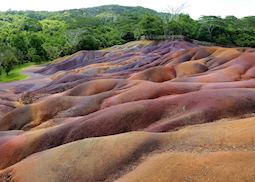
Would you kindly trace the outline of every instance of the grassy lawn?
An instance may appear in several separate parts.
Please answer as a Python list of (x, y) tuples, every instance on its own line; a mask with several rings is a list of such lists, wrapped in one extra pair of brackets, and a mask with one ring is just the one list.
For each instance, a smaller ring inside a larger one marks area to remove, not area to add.
[(20, 73), (23, 69), (33, 65), (35, 65), (35, 63), (27, 63), (16, 67), (11, 71), (10, 72), (8, 76), (4, 73), (1, 75), (0, 76), (0, 82), (8, 82), (20, 80), (23, 80), (29, 77), (25, 75)]

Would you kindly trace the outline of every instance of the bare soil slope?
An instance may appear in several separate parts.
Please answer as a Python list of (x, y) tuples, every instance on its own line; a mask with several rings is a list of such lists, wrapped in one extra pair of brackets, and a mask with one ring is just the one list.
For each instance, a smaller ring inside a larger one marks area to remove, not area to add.
[(70, 56), (58, 59), (42, 68), (25, 70), (32, 77), (28, 80), (6, 84), (0, 84), (0, 181), (29, 182), (52, 181), (56, 182), (69, 181), (173, 181), (255, 181), (255, 175), (255, 69), (255, 49), (240, 48), (204, 47), (181, 41), (163, 41), (159, 42), (145, 41), (139, 41), (98, 51), (82, 51)]

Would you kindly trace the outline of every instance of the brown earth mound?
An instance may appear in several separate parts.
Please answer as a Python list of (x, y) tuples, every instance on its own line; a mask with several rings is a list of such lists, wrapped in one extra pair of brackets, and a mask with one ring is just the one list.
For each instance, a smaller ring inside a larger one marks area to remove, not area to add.
[(70, 56), (59, 59), (42, 68), (26, 70), (32, 77), (28, 80), (0, 85), (0, 181), (15, 181), (19, 182), (40, 181), (178, 181), (253, 181), (255, 177), (255, 120), (253, 116), (255, 112), (255, 49), (208, 47), (197, 46), (187, 42), (180, 41), (165, 41), (159, 42), (141, 41), (98, 51), (82, 51)]

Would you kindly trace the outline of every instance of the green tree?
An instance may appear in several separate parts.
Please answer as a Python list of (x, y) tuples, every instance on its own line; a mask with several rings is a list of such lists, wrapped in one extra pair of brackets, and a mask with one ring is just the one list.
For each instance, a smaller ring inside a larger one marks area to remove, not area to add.
[(9, 74), (9, 73), (13, 68), (17, 62), (17, 58), (16, 58), (14, 49), (10, 47), (6, 46), (1, 46), (0, 49), (0, 62), (1, 70), (3, 70), (8, 76)]
[(202, 16), (199, 20), (200, 25), (199, 36), (200, 39), (213, 42), (214, 40), (214, 36), (218, 35), (216, 34), (221, 34), (224, 30), (225, 24), (223, 20), (219, 17), (215, 16)]
[(161, 35), (162, 35), (164, 31), (163, 26), (163, 22), (161, 18), (159, 17), (147, 14), (148, 15), (145, 15), (139, 23), (141, 29), (142, 35), (148, 36)]
[(29, 47), (30, 51), (32, 49), (34, 50), (29, 52), (33, 52), (34, 57), (33, 55), (32, 57), (30, 53), (30, 60), (32, 61), (41, 62), (47, 60), (47, 53), (44, 49), (43, 46), (44, 42), (43, 38), (39, 36), (36, 34), (32, 34), (29, 39)]
[(31, 18), (27, 18), (29, 17), (25, 18), (21, 25), (21, 30), (28, 31), (37, 32), (42, 30), (42, 27), (38, 20)]

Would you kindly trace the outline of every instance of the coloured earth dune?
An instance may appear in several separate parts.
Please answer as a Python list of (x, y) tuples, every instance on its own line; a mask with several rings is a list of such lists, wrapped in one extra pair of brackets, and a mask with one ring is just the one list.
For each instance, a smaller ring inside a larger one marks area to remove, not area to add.
[(247, 48), (231, 48), (199, 46), (185, 41), (167, 41), (137, 41), (97, 51), (81, 51), (69, 56), (63, 57), (45, 65), (30, 67), (23, 72), (31, 77), (26, 80), (0, 84), (0, 182), (71, 182), (76, 181), (87, 182), (106, 181), (131, 182), (208, 181), (213, 182), (222, 181), (237, 182), (244, 181), (251, 182), (255, 180), (255, 49)]

